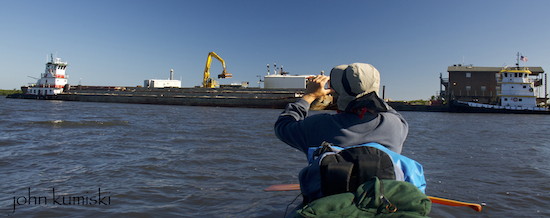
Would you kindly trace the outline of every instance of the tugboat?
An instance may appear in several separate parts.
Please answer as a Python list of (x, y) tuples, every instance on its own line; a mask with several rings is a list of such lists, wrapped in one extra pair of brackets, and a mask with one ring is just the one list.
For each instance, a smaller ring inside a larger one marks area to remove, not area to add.
[(456, 112), (478, 112), (501, 113), (550, 114), (550, 110), (545, 107), (539, 107), (536, 102), (537, 95), (536, 97), (534, 90), (534, 80), (529, 78), (532, 73), (528, 67), (519, 67), (519, 62), (520, 58), (518, 52), (518, 62), (514, 68), (504, 67), (499, 73), (499, 77), (497, 77), (497, 84), (499, 84), (501, 90), (498, 94), (498, 105), (481, 104), (472, 102), (456, 101), (451, 102), (451, 111)]
[(22, 94), (15, 94), (6, 97), (11, 98), (39, 99), (56, 99), (57, 95), (62, 93), (64, 90), (68, 90), (69, 86), (67, 82), (68, 77), (65, 72), (67, 66), (67, 62), (62, 62), (59, 57), (54, 59), (53, 54), (51, 54), (51, 61), (46, 63), (45, 71), (37, 81), (35, 84), (31, 84), (28, 86), (21, 86)]

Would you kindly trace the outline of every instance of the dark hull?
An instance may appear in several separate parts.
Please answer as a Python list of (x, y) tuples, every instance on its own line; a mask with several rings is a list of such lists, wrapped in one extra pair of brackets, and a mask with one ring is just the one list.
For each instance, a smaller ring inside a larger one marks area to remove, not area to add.
[[(273, 89), (245, 88), (158, 88), (152, 89), (148, 88), (134, 87), (119, 88), (107, 87), (81, 88), (77, 87), (55, 96), (42, 96), (19, 94), (11, 95), (7, 98), (34, 99), (63, 100), (68, 101), (100, 102), (121, 103), (152, 104), (199, 106), (232, 107), (284, 109), (288, 103), (294, 102), (303, 95), (305, 90), (301, 89)], [(321, 110), (331, 108), (331, 102), (320, 102), (315, 109)]]
[(525, 109), (523, 110), (504, 109), (490, 108), (476, 107), (472, 107), (467, 104), (461, 103), (456, 101), (452, 101), (450, 104), (450, 112), (461, 113), (493, 113), (514, 114), (550, 114), (550, 110), (541, 111)]
[(446, 105), (414, 105), (402, 102), (387, 102), (391, 107), (398, 111), (411, 111), (432, 112), (448, 112), (450, 108)]
[(62, 100), (58, 98), (60, 97), (56, 95), (37, 95), (19, 94), (9, 94), (11, 95), (7, 95), (6, 98), (27, 99), (32, 99), (49, 100)]

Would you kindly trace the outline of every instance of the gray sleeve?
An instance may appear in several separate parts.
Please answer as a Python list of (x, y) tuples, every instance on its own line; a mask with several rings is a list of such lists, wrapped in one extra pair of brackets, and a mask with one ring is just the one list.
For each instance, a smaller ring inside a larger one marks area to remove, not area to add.
[(289, 103), (285, 109), (280, 115), (274, 126), (275, 133), (278, 138), (282, 141), (297, 149), (301, 150), (303, 152), (308, 152), (303, 150), (303, 148), (307, 148), (306, 137), (305, 138), (306, 130), (304, 124), (298, 121), (304, 120), (307, 116), (308, 112), (310, 106), (308, 102), (300, 98), (297, 102), (293, 103)]

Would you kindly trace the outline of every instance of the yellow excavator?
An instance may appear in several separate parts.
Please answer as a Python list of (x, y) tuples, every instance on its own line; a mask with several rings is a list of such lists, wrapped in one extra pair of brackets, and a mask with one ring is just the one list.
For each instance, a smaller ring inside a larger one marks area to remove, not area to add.
[(224, 60), (218, 56), (215, 52), (209, 52), (204, 73), (203, 83), (203, 87), (206, 88), (215, 88), (216, 84), (216, 81), (210, 77), (209, 69), (211, 64), (212, 56), (217, 59), (221, 62), (223, 66), (223, 73), (218, 75), (218, 79), (223, 78), (231, 78), (232, 74), (226, 72), (226, 68)]

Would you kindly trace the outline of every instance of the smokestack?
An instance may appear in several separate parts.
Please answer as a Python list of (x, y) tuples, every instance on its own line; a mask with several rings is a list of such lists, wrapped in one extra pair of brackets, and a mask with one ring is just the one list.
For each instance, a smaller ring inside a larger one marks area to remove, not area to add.
[(173, 74), (174, 70), (172, 68), (170, 71), (170, 80), (173, 80)]

